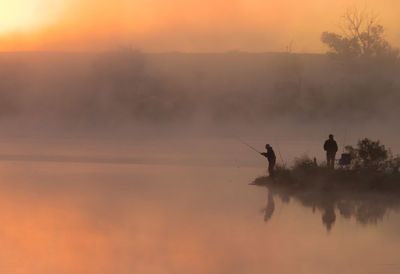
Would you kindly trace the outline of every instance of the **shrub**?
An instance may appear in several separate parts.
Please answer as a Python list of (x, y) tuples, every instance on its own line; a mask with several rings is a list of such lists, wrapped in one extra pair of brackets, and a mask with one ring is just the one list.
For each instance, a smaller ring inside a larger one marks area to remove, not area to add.
[(379, 140), (373, 141), (367, 138), (358, 141), (357, 145), (355, 148), (351, 146), (346, 146), (346, 150), (352, 155), (353, 162), (354, 167), (359, 168), (364, 168), (376, 170), (386, 165), (387, 161), (390, 157), (390, 151), (386, 149), (384, 145), (381, 144)]

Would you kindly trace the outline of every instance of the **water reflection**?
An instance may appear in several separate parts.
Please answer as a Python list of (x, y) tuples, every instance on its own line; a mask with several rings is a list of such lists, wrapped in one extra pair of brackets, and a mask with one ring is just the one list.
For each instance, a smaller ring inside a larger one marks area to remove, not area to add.
[(268, 189), (267, 204), (265, 210), (264, 221), (267, 222), (273, 217), (275, 209), (275, 199), (278, 198), (284, 203), (288, 204), (292, 198), (297, 201), (304, 207), (312, 209), (313, 213), (320, 212), (321, 216), (321, 221), (329, 232), (334, 225), (338, 216), (347, 219), (354, 219), (359, 224), (364, 225), (377, 224), (392, 210), (400, 210), (400, 197), (394, 193), (375, 193), (373, 190), (364, 192), (336, 190), (327, 188), (317, 189), (297, 189), (290, 186), (280, 185), (276, 183), (268, 183), (265, 185)]
[(268, 193), (268, 197), (266, 209), (265, 210), (264, 221), (267, 222), (269, 221), (273, 214), (275, 209), (275, 204), (273, 196), (270, 190)]

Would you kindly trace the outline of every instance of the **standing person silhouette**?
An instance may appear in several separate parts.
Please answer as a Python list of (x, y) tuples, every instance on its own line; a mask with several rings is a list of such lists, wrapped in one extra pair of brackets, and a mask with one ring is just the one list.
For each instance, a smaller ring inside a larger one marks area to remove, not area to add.
[(333, 135), (331, 133), (329, 136), (329, 139), (325, 141), (324, 146), (324, 150), (326, 151), (327, 155), (327, 166), (333, 169), (334, 169), (335, 156), (337, 151), (338, 151), (338, 147)]
[(268, 143), (265, 147), (267, 150), (268, 151), (260, 154), (262, 155), (268, 159), (268, 164), (269, 162), (268, 169), (269, 175), (270, 177), (274, 177), (274, 169), (276, 161), (276, 157), (274, 152), (272, 148)]

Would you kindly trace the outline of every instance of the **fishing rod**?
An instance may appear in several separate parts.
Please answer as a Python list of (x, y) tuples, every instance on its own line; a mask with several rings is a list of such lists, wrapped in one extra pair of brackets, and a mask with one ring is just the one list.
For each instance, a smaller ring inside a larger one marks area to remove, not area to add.
[(275, 140), (275, 141), (277, 145), (278, 151), (280, 158), (281, 162), (282, 162), (284, 167), (286, 167), (286, 163), (282, 156), (280, 149), (280, 148), (279, 144), (277, 140)]
[(346, 148), (346, 144), (347, 138), (348, 129), (347, 124), (345, 128), (345, 133), (343, 141), (343, 147), (342, 152), (344, 153)]
[(257, 153), (261, 154), (262, 153), (247, 143), (242, 140), (238, 139), (241, 143), (245, 145), (254, 151), (258, 152)]

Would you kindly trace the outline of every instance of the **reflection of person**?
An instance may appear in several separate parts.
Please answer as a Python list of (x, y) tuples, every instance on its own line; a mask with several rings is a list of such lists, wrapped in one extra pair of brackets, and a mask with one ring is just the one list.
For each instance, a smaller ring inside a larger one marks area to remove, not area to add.
[(275, 209), (275, 205), (272, 193), (271, 194), (271, 190), (268, 190), (268, 196), (267, 205), (265, 210), (264, 221), (267, 222), (268, 222), (270, 218), (271, 218), (273, 214)]
[(332, 138), (334, 137), (331, 133), (329, 136), (329, 139), (325, 141), (324, 146), (324, 150), (326, 151), (327, 155), (327, 166), (333, 169), (334, 167), (335, 157), (337, 150), (338, 152), (338, 147), (336, 141)]
[(261, 155), (262, 155), (268, 159), (269, 166), (268, 167), (269, 176), (272, 177), (274, 176), (274, 169), (276, 161), (276, 157), (274, 152), (272, 148), (269, 144), (266, 144), (265, 149), (266, 147), (267, 152), (261, 153)]
[(329, 207), (326, 207), (322, 217), (323, 224), (325, 225), (328, 231), (330, 231), (332, 227), (336, 220), (336, 215), (333, 206)]

